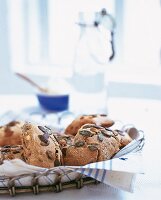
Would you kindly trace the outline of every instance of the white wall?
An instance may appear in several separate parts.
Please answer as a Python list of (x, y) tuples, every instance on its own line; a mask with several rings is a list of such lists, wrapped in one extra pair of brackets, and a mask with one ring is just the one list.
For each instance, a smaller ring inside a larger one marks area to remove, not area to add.
[[(14, 74), (11, 70), (10, 55), (10, 51), (8, 37), (7, 16), (7, 0), (0, 0), (0, 94), (13, 94), (15, 93), (20, 94), (29, 93), (33, 93), (33, 88), (27, 83), (21, 80), (17, 77)], [(112, 66), (111, 69), (110, 76), (110, 80), (115, 82), (119, 85), (119, 77), (123, 77), (123, 82), (126, 82), (127, 88), (129, 88), (129, 92), (132, 92), (132, 91), (129, 87), (128, 81), (128, 77), (129, 77), (133, 76), (133, 80), (135, 77), (133, 73), (126, 74), (120, 66)], [(150, 77), (146, 83), (150, 84), (149, 80), (153, 79), (152, 83), (157, 84), (155, 83), (159, 82), (159, 86), (161, 85), (160, 82), (160, 75), (161, 73), (157, 73), (157, 70), (154, 77), (151, 73), (149, 73)], [(123, 88), (115, 89), (111, 83), (112, 89), (110, 86), (112, 93), (111, 91), (111, 95), (117, 95), (115, 94)], [(130, 72), (135, 70), (135, 72), (137, 76), (135, 83), (138, 79), (138, 75), (140, 75), (142, 80), (142, 78), (142, 77), (135, 68), (130, 69), (130, 71), (128, 67), (128, 71)], [(39, 80), (41, 84), (43, 80), (36, 77), (34, 77), (35, 80)], [(152, 69), (156, 69), (155, 65), (151, 65)], [(155, 31), (159, 26), (159, 22), (155, 27), (156, 27)], [(154, 20), (155, 16), (153, 17), (153, 14), (155, 10), (151, 13)], [(138, 93), (138, 90), (136, 90), (134, 95)], [(143, 58), (146, 59), (146, 53)], [(146, 73), (143, 77), (144, 81)], [(147, 1), (152, 3), (152, 0)], [(155, 53), (155, 56), (160, 56)], [(147, 74), (147, 70), (145, 70), (144, 73), (146, 72)], [(124, 86), (123, 90), (125, 88), (125, 84)], [(159, 35), (157, 31), (158, 37)], [(160, 44), (158, 44), (159, 48)], [(126, 96), (127, 94), (128, 92), (126, 92)], [(126, 31), (124, 32), (127, 32), (127, 28)], [(132, 41), (131, 39), (128, 40)], [(125, 43), (124, 46), (126, 46)], [(154, 29), (154, 24), (153, 27)], [(151, 47), (151, 42), (150, 45)], [(130, 66), (132, 65), (127, 65)], [(159, 67), (160, 69), (160, 64)]]
[(8, 2), (4, 0), (0, 0), (0, 94), (17, 93), (21, 94), (22, 93), (31, 93), (32, 91), (32, 90), (31, 86), (22, 81), (14, 75), (12, 71), (11, 72), (10, 61), (10, 50), (8, 40), (8, 36), (7, 17), (7, 11), (6, 2)]

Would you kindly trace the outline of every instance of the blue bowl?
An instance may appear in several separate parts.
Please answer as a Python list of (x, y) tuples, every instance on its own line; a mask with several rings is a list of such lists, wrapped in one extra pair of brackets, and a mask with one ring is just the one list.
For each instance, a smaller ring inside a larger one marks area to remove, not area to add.
[(40, 106), (45, 109), (45, 110), (58, 112), (68, 110), (69, 104), (69, 95), (67, 94), (58, 95), (42, 94), (37, 94), (37, 96)]

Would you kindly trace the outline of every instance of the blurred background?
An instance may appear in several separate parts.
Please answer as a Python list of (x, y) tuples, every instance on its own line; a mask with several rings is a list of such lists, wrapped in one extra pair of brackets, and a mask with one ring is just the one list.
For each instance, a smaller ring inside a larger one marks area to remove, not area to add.
[[(110, 96), (127, 96), (145, 98), (161, 99), (161, 9), (159, 0), (85, 0), (78, 1), (68, 0), (0, 0), (0, 94), (32, 94), (33, 90), (32, 86), (25, 82), (15, 75), (15, 72), (20, 72), (26, 74), (36, 81), (42, 84), (50, 77), (55, 76), (66, 77), (70, 76), (75, 48), (77, 33), (75, 29), (75, 23), (78, 21), (78, 12), (94, 12), (99, 11), (105, 7), (107, 11), (115, 19), (116, 25), (114, 32), (114, 41), (115, 57), (110, 61), (108, 61), (106, 70)], [(107, 29), (107, 39), (111, 49), (111, 37)]]

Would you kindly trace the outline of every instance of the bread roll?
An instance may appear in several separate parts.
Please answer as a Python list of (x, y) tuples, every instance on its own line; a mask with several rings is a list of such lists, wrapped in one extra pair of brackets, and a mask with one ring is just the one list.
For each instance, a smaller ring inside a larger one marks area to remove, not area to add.
[(106, 115), (104, 114), (100, 115), (102, 114), (96, 114), (94, 115), (84, 115), (80, 116), (75, 119), (67, 126), (65, 130), (65, 134), (74, 135), (76, 135), (78, 130), (80, 129), (82, 125), (87, 124), (92, 124), (99, 125), (105, 127), (109, 127), (113, 125), (114, 123), (115, 122)]
[(116, 135), (111, 131), (107, 130), (103, 127), (92, 124), (84, 124), (78, 131), (75, 137), (74, 138), (74, 144), (67, 147), (65, 153), (63, 153), (64, 163), (66, 165), (84, 165), (89, 163), (101, 161), (110, 159), (113, 155), (119, 151), (120, 142)]
[(22, 129), (22, 133), (23, 135), (22, 139), (22, 143), (24, 151), (24, 156), (26, 163), (33, 165), (35, 165), (41, 167), (49, 168), (61, 165), (62, 163), (62, 155), (59, 144), (58, 143), (55, 137), (50, 129), (46, 127), (40, 126), (35, 125), (30, 123), (25, 123)]
[(2, 146), (11, 145), (21, 145), (22, 135), (22, 129), (21, 129), (24, 123), (19, 121), (13, 121), (9, 122), (9, 123), (5, 125), (0, 127), (0, 144), (1, 148)]

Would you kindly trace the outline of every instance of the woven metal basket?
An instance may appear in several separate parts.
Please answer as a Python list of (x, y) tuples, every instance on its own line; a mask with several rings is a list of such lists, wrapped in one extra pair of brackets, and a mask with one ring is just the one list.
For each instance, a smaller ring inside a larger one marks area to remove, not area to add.
[[(57, 173), (58, 172), (53, 169), (49, 169), (44, 172), (38, 173), (29, 174), (12, 177), (0, 177), (0, 182), (5, 186), (1, 187), (0, 188), (0, 194), (9, 194), (12, 196), (14, 196), (19, 193), (25, 193), (30, 192), (36, 195), (37, 194), (41, 192), (47, 192), (51, 191), (56, 192), (61, 192), (63, 189), (74, 188), (80, 189), (81, 188), (85, 185), (90, 184), (97, 184), (100, 182), (90, 177), (84, 176), (80, 174), (75, 179), (70, 181), (64, 182), (61, 181), (63, 177), (63, 176), (67, 176), (73, 171), (67, 171), (63, 174)], [(39, 181), (41, 177), (53, 175), (54, 173), (56, 176), (53, 181), (50, 179), (51, 183), (47, 185), (39, 184)], [(24, 185), (20, 186), (22, 185), (17, 186), (17, 182), (21, 183), (21, 179), (24, 179), (29, 178), (31, 181), (31, 185), (27, 185), (27, 186)]]
[[(97, 184), (103, 181), (98, 181), (99, 179), (92, 178), (89, 174), (84, 174), (79, 171), (70, 170), (69, 168), (55, 167), (54, 168), (42, 170), (40, 171), (36, 171), (36, 173), (30, 173), (12, 176), (6, 175), (8, 176), (2, 176), (2, 174), (0, 174), (0, 194), (9, 194), (12, 196), (14, 196), (19, 193), (23, 193), (30, 192), (34, 194), (37, 194), (41, 192), (46, 192), (50, 191), (57, 192), (61, 192), (63, 189), (74, 188), (74, 187), (78, 189), (82, 188), (84, 185), (91, 184)], [(126, 155), (127, 153), (134, 152), (134, 153), (139, 151), (143, 149), (144, 143), (144, 133), (140, 131), (139, 130), (138, 135), (132, 143), (124, 148), (115, 155), (115, 158)], [(9, 116), (7, 113), (3, 119), (8, 121), (13, 120), (31, 118), (32, 114), (33, 113), (28, 112), (28, 117), (26, 117), (26, 110), (25, 113), (25, 117), (22, 112), (18, 116), (11, 112)], [(66, 113), (58, 117), (58, 121), (57, 123), (60, 127), (60, 122), (64, 115), (66, 117)], [(111, 158), (110, 163), (112, 163), (112, 160), (116, 160)], [(96, 163), (92, 163), (96, 165), (98, 164)], [(111, 167), (110, 170), (114, 170)], [(42, 181), (44, 178), (46, 181)], [(43, 121), (44, 119), (44, 114), (43, 116)]]

